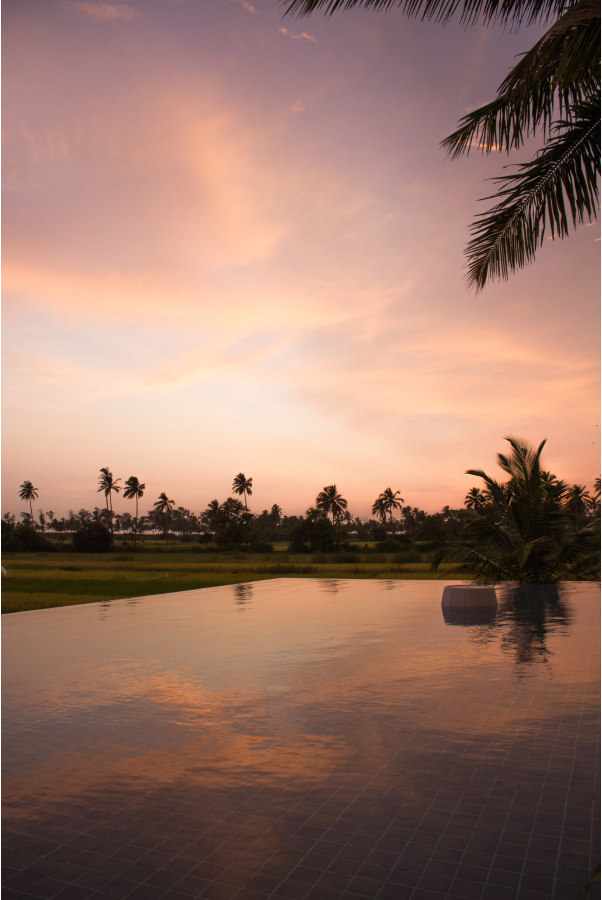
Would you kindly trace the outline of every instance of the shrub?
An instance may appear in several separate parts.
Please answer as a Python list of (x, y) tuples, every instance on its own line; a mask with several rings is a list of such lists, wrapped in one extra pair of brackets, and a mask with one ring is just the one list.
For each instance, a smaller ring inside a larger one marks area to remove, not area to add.
[(393, 556), (393, 562), (397, 564), (404, 564), (421, 562), (421, 553), (415, 545), (400, 551)]
[(359, 563), (361, 559), (359, 553), (347, 550), (344, 550), (335, 557), (335, 562), (346, 563)]
[(248, 548), (251, 553), (270, 553), (274, 552), (273, 546), (270, 542), (256, 538), (252, 540)]
[(111, 550), (112, 543), (110, 531), (100, 522), (93, 521), (85, 524), (78, 529), (74, 534), (72, 539), (74, 550), (80, 553), (92, 553), (107, 552)]
[(52, 551), (55, 549), (52, 543), (30, 525), (25, 523), (2, 529), (2, 545), (4, 551), (29, 552)]

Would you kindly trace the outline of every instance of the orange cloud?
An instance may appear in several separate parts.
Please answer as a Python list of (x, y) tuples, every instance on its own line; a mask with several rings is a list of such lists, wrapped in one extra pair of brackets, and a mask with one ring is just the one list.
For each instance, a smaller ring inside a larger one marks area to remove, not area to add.
[(284, 27), (279, 28), (279, 32), (293, 39), (304, 39), (314, 43), (318, 43), (316, 37), (310, 35), (306, 32), (299, 34), (293, 34)]
[(64, 6), (72, 9), (80, 15), (97, 22), (124, 21), (129, 21), (137, 15), (136, 10), (132, 7), (126, 4), (112, 4), (104, 2), (97, 3), (89, 2), (79, 2), (64, 2)]

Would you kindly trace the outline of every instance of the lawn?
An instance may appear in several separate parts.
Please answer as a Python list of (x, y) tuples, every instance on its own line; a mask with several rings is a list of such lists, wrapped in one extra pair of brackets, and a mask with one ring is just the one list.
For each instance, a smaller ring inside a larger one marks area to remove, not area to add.
[[(264, 554), (194, 552), (177, 545), (168, 552), (159, 547), (146, 547), (142, 553), (118, 551), (106, 554), (76, 554), (69, 552), (31, 554), (4, 553), (2, 562), (9, 574), (2, 577), (2, 613), (94, 602), (255, 581), (278, 577), (417, 579), (432, 579), (429, 558), (424, 553), (421, 562), (405, 563), (396, 562), (396, 554), (356, 553), (291, 555), (283, 549), (276, 553)], [(451, 578), (455, 567), (443, 565), (437, 577)]]

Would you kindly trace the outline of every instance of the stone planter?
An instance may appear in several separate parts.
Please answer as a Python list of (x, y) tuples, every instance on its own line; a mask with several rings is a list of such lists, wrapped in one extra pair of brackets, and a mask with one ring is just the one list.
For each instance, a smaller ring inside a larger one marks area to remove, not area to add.
[(475, 609), (497, 610), (497, 598), (494, 586), (482, 585), (475, 585), (449, 585), (444, 588), (442, 600), (442, 606), (443, 610), (477, 610)]

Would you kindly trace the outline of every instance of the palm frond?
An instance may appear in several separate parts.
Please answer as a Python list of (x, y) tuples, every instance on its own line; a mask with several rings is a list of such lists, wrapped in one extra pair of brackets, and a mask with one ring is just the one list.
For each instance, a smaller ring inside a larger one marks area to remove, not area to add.
[(503, 198), (493, 209), (477, 217), (479, 221), (470, 228), (475, 237), (469, 242), (466, 252), (469, 260), (467, 281), (481, 290), (489, 278), (507, 279), (509, 273), (523, 267), (533, 259), (538, 246), (543, 243), (546, 230), (546, 219), (553, 237), (565, 237), (569, 230), (568, 204), (573, 227), (588, 216), (591, 222), (597, 211), (599, 196), (597, 177), (600, 171), (600, 110), (599, 91), (594, 99), (575, 105), (573, 119), (558, 122), (554, 127), (557, 134), (530, 162), (518, 166), (519, 172), (493, 179), (497, 183), (505, 186), (494, 196)]
[(588, 99), (599, 85), (600, 49), (600, 7), (591, 0), (578, 0), (519, 61), (501, 85), (495, 100), (463, 117), (460, 127), (441, 143), (450, 158), (455, 159), (475, 149), (487, 154), (493, 151), (507, 152), (522, 145), (525, 138), (541, 128), (548, 137), (554, 116), (568, 115), (573, 106)]
[(463, 24), (470, 25), (480, 20), (510, 25), (516, 29), (522, 25), (527, 25), (539, 21), (546, 21), (551, 17), (560, 15), (571, 6), (567, 0), (462, 0), (382, 0), (289, 0), (284, 13), (305, 16), (316, 10), (321, 9), (328, 14), (356, 7), (386, 11), (399, 7), (405, 15), (445, 23), (456, 17)]

